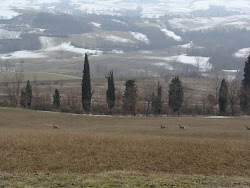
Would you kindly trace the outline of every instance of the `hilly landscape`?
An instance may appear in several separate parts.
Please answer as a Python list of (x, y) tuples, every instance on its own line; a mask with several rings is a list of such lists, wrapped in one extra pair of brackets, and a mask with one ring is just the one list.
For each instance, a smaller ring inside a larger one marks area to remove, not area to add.
[(243, 188), (250, 187), (250, 125), (250, 0), (84, 0), (0, 0), (0, 187), (73, 187), (192, 187), (236, 187)]
[(173, 70), (179, 73), (187, 72), (209, 72), (213, 69), (220, 70), (243, 70), (244, 62), (249, 53), (250, 18), (249, 1), (243, 0), (239, 3), (232, 1), (198, 1), (119, 1), (85, 1), (81, 0), (61, 1), (30, 1), (26, 0), (10, 1), (3, 0), (1, 4), (0, 23), (0, 57), (3, 65), (6, 60), (16, 69), (21, 62), (25, 72), (51, 72), (81, 77), (79, 70), (82, 66), (82, 58), (85, 53), (92, 55), (91, 60), (92, 74), (96, 77), (103, 77), (107, 70), (114, 69), (116, 73), (124, 77), (138, 77), (145, 76), (162, 77), (168, 70)]

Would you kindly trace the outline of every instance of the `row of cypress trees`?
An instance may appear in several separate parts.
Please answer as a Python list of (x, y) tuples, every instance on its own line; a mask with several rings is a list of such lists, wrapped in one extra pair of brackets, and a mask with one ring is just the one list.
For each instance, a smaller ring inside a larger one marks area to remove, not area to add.
[[(239, 92), (240, 104), (241, 110), (247, 114), (250, 114), (250, 54), (246, 62), (245, 63), (244, 72), (244, 76), (241, 85), (240, 94)], [(227, 104), (228, 98), (228, 85), (225, 79), (223, 79), (221, 83), (220, 89), (219, 92), (219, 103), (220, 115), (225, 115), (226, 113)]]
[[(183, 101), (184, 95), (184, 91), (181, 80), (177, 77), (173, 78), (169, 86), (169, 99), (168, 103), (170, 108), (175, 112), (178, 112), (178, 117)], [(84, 68), (83, 73), (82, 84), (82, 106), (85, 112), (89, 113), (91, 108), (91, 99), (93, 94), (91, 90), (90, 68), (87, 54), (85, 54)], [(250, 55), (245, 63), (244, 72), (244, 77), (242, 81), (240, 92), (240, 104), (241, 110), (250, 115)], [(123, 110), (131, 114), (135, 114), (136, 110), (136, 106), (138, 95), (138, 89), (135, 83), (135, 80), (127, 80), (125, 84), (126, 88), (124, 92), (123, 99)], [(108, 88), (106, 92), (106, 98), (108, 106), (110, 110), (115, 107), (115, 87), (114, 80), (113, 71), (109, 71), (111, 72), (106, 77), (108, 81)], [(227, 106), (228, 96), (228, 85), (225, 79), (222, 79), (221, 86), (219, 92), (219, 103), (220, 115), (225, 115)], [(152, 109), (155, 114), (161, 114), (163, 106), (162, 95), (162, 87), (158, 81), (157, 93), (152, 93), (151, 103)], [(21, 91), (21, 96), (20, 103), (23, 107), (28, 108), (31, 106), (32, 96), (32, 88), (29, 80), (28, 79), (25, 89)], [(53, 95), (53, 104), (56, 108), (60, 108), (60, 99), (61, 97), (59, 91), (56, 89)]]
[[(178, 117), (183, 102), (184, 94), (184, 90), (181, 81), (178, 76), (173, 78), (169, 86), (169, 100), (168, 102), (169, 106), (174, 112), (178, 112)], [(242, 81), (242, 85), (240, 91), (240, 104), (241, 110), (250, 115), (250, 55), (245, 63), (244, 72), (244, 77)], [(85, 111), (89, 113), (91, 106), (91, 98), (93, 93), (91, 93), (90, 73), (88, 57), (86, 53), (85, 55), (84, 68), (83, 72), (82, 85), (82, 105)], [(123, 97), (123, 109), (131, 114), (135, 114), (135, 106), (137, 98), (137, 87), (135, 84), (135, 80), (128, 80), (125, 85), (126, 87)], [(106, 92), (106, 98), (109, 109), (112, 109), (115, 105), (115, 91), (116, 89), (114, 83), (113, 71), (111, 71), (107, 77), (108, 83), (108, 88)], [(219, 92), (219, 103), (220, 115), (225, 115), (227, 106), (228, 96), (228, 87), (227, 82), (223, 78)], [(157, 93), (155, 94), (153, 91), (152, 98), (152, 108), (155, 114), (160, 114), (162, 111), (163, 102), (162, 99), (162, 87), (158, 81)]]
[[(85, 112), (89, 113), (91, 108), (91, 99), (93, 94), (91, 91), (91, 86), (90, 71), (88, 57), (86, 53), (85, 55), (84, 68), (83, 72), (82, 83), (82, 106)], [(179, 115), (179, 111), (183, 103), (184, 91), (181, 81), (179, 77), (175, 77), (172, 81), (170, 85), (169, 94), (169, 105), (171, 109)], [(124, 92), (123, 99), (123, 105), (122, 107), (124, 111), (135, 115), (136, 109), (136, 105), (138, 96), (137, 91), (138, 89), (135, 83), (135, 80), (127, 80), (125, 84), (126, 87)], [(115, 106), (115, 92), (116, 88), (115, 87), (114, 80), (113, 71), (109, 71), (111, 72), (106, 77), (108, 81), (108, 88), (106, 92), (106, 98), (108, 106), (110, 110)], [(160, 114), (162, 111), (163, 102), (162, 99), (162, 87), (158, 81), (157, 94), (153, 93), (152, 96), (152, 108), (155, 114)]]

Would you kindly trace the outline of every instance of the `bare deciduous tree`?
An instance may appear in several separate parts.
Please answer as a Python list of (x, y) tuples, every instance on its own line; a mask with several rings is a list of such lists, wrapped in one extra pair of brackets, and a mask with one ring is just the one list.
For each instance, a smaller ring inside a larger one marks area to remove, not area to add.
[(16, 73), (15, 73), (13, 77), (10, 79), (7, 78), (9, 77), (5, 77), (5, 91), (8, 96), (10, 101), (10, 105), (15, 107), (19, 104), (20, 92), (20, 88), (22, 81), (23, 83), (24, 78), (24, 74), (20, 72)]
[(146, 103), (147, 107), (146, 105), (146, 114), (148, 117), (150, 110), (150, 106), (152, 99), (152, 94), (156, 87), (156, 84), (154, 80), (152, 79), (148, 80), (150, 79), (146, 80), (144, 84), (143, 85), (143, 98)]
[(239, 81), (235, 80), (231, 82), (228, 85), (228, 101), (231, 109), (231, 113), (232, 117), (234, 114), (235, 116), (236, 110), (235, 108), (239, 100), (239, 95), (240, 85)]

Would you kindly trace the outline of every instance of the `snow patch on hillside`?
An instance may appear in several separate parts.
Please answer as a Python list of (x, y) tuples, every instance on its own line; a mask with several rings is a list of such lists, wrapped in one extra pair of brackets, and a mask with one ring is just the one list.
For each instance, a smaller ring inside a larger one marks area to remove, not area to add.
[(46, 52), (51, 51), (67, 51), (76, 53), (84, 55), (86, 53), (93, 55), (100, 55), (104, 52), (98, 50), (94, 50), (81, 48), (74, 47), (71, 43), (72, 42), (65, 42), (58, 45), (55, 42), (53, 38), (45, 37), (42, 36), (40, 37), (39, 38), (42, 45), (42, 49), (41, 50)]
[(250, 48), (243, 48), (245, 49), (241, 49), (234, 54), (235, 57), (240, 58), (247, 58), (250, 54)]
[(223, 72), (232, 73), (237, 73), (239, 71), (237, 70), (222, 70)]
[(146, 50), (142, 50), (138, 52), (141, 52), (139, 53), (146, 54), (150, 54), (154, 52)]
[(231, 118), (233, 117), (225, 116), (209, 116), (204, 118), (218, 119), (224, 119)]
[(11, 19), (19, 15), (21, 14), (19, 13), (18, 13), (12, 10), (2, 9), (0, 9), (0, 20), (6, 20)]
[(42, 50), (45, 51), (67, 51), (80, 54), (84, 55), (86, 53), (93, 55), (100, 55), (104, 52), (98, 50), (94, 50), (81, 48), (73, 47), (75, 46), (71, 45), (71, 42), (67, 42), (60, 44), (61, 45), (50, 47)]
[(147, 44), (150, 44), (150, 41), (147, 37), (147, 36), (141, 33), (135, 32), (130, 32), (130, 33), (134, 38)]
[(173, 31), (169, 31), (168, 29), (164, 28), (160, 30), (163, 32), (164, 32), (165, 35), (171, 38), (172, 38), (177, 41), (182, 41), (182, 38), (174, 33)]
[(108, 53), (117, 54), (123, 54), (125, 52), (123, 50), (119, 50), (115, 49), (111, 51)]
[(55, 43), (53, 39), (48, 37), (40, 36), (42, 37), (39, 37), (40, 42), (42, 45), (42, 49), (45, 49), (50, 48), (55, 46)]
[(136, 10), (137, 6), (137, 4), (135, 3), (117, 0), (108, 0), (102, 1), (98, 0), (84, 1), (84, 2), (81, 0), (71, 0), (70, 5), (75, 6), (77, 10), (78, 9), (86, 13), (90, 14), (95, 13), (93, 14), (104, 15), (121, 15), (121, 11), (132, 10)]
[(12, 31), (8, 31), (3, 29), (0, 29), (0, 39), (20, 39), (21, 37), (20, 38), (21, 32)]
[(31, 34), (43, 34), (46, 29), (36, 28), (34, 28), (34, 30), (28, 32)]
[(176, 28), (181, 29), (184, 31), (204, 30), (216, 27), (221, 27), (225, 26), (229, 27), (236, 26), (239, 28), (250, 28), (250, 16), (248, 15), (232, 15), (234, 16), (216, 17), (195, 17), (189, 16), (177, 18), (170, 19), (169, 22), (170, 23), (172, 27)]
[(91, 22), (92, 25), (98, 28), (102, 28), (101, 27), (102, 24), (94, 22)]
[(156, 66), (160, 66), (167, 70), (174, 70), (173, 66), (171, 65), (167, 62), (156, 62), (155, 64)]
[(114, 42), (129, 43), (134, 43), (134, 41), (132, 41), (132, 40), (121, 37), (116, 36), (112, 35), (106, 35), (108, 36), (104, 36), (105, 40), (111, 41)]
[(30, 51), (16, 51), (16, 52), (5, 54), (0, 54), (1, 59), (26, 59), (41, 58), (46, 58), (47, 56), (42, 53), (37, 53)]
[(125, 25), (127, 25), (127, 23), (121, 21), (116, 19), (112, 19), (113, 22), (115, 22)]
[(168, 62), (177, 62), (185, 64), (189, 64), (194, 66), (198, 68), (202, 72), (210, 71), (212, 69), (212, 65), (209, 63), (210, 57), (191, 56), (187, 56), (187, 54), (183, 54), (178, 56), (160, 57), (146, 57), (149, 59), (164, 60)]
[(182, 45), (178, 45), (178, 47), (189, 49), (196, 48), (203, 48), (205, 47), (197, 46), (191, 41), (189, 43)]

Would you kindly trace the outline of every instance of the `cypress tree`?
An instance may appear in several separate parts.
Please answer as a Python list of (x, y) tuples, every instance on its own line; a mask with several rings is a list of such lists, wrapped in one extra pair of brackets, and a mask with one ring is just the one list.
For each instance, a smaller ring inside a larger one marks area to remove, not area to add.
[(60, 99), (61, 97), (58, 89), (55, 89), (55, 91), (53, 95), (53, 105), (57, 108), (61, 107), (60, 106)]
[(32, 100), (32, 88), (29, 80), (28, 79), (26, 85), (25, 90), (22, 90), (21, 92), (21, 96), (20, 103), (23, 107), (27, 107), (30, 108)]
[(81, 84), (82, 88), (82, 106), (84, 110), (88, 113), (89, 113), (91, 106), (91, 99), (92, 97), (91, 88), (90, 71), (88, 57), (86, 53), (85, 55), (84, 68), (83, 72), (82, 85)]
[(136, 111), (137, 97), (137, 87), (135, 83), (135, 80), (127, 80), (125, 84), (126, 88), (124, 92), (123, 99), (123, 108), (124, 112), (129, 113), (135, 115)]
[(240, 102), (241, 110), (249, 114), (250, 112), (250, 54), (249, 56), (246, 62), (245, 61), (244, 74), (244, 79), (243, 77), (240, 93)]
[(227, 83), (224, 78), (221, 83), (221, 86), (219, 92), (219, 103), (220, 115), (225, 115), (226, 113), (227, 104), (228, 98), (228, 88)]
[(184, 90), (181, 81), (178, 76), (174, 78), (173, 78), (169, 86), (169, 106), (174, 112), (178, 112), (178, 116), (179, 116), (179, 112), (183, 102), (184, 94)]
[(162, 87), (159, 82), (158, 80), (157, 96), (156, 97), (153, 91), (152, 98), (152, 108), (155, 114), (160, 114), (162, 111), (162, 103), (163, 105), (162, 98)]
[(27, 100), (27, 106), (30, 107), (31, 106), (32, 98), (33, 97), (32, 94), (32, 88), (30, 84), (30, 82), (31, 81), (27, 80), (26, 88), (25, 88)]
[(113, 71), (110, 71), (109, 75), (106, 77), (108, 81), (108, 88), (106, 92), (106, 98), (109, 109), (110, 109), (114, 108), (115, 104), (115, 90), (116, 90), (114, 82)]
[(22, 107), (26, 108), (27, 104), (26, 103), (26, 94), (24, 90), (22, 90), (21, 93), (20, 99), (20, 103)]

